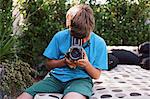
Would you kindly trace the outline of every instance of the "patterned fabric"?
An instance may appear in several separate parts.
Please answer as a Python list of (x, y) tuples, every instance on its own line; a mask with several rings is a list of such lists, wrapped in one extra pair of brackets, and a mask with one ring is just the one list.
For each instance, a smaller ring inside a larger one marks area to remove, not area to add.
[[(103, 71), (101, 75), (100, 79), (96, 80), (93, 80), (94, 84), (93, 90), (93, 94), (91, 98), (92, 99), (120, 99), (118, 98), (127, 99), (150, 99), (150, 71), (143, 69), (139, 66), (133, 65), (118, 65), (117, 67), (110, 71)], [(34, 99), (61, 99), (62, 95), (61, 94), (51, 93), (53, 94), (40, 93), (42, 94), (37, 94)]]

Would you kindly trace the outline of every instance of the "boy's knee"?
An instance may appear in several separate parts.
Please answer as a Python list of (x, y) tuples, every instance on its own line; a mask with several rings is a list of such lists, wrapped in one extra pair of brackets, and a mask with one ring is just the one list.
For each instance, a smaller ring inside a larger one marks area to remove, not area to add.
[(70, 92), (66, 94), (63, 98), (64, 99), (85, 99), (87, 98), (83, 95), (79, 93), (75, 92)]
[(18, 95), (17, 99), (33, 99), (33, 96), (25, 92), (23, 93), (19, 96)]

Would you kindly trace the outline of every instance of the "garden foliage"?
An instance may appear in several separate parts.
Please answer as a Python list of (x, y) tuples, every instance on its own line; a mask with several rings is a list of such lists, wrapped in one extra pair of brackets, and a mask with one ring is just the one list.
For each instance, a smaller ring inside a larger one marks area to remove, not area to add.
[[(133, 45), (135, 46), (141, 44), (142, 42), (149, 41), (149, 25), (145, 23), (147, 19), (149, 19), (148, 13), (150, 10), (150, 4), (149, 0), (139, 0), (139, 2), (138, 3), (134, 2), (130, 2), (127, 0), (111, 0), (105, 4), (102, 5), (98, 4), (90, 4), (94, 11), (95, 18), (96, 22), (96, 24), (94, 32), (103, 37), (108, 45)], [(65, 0), (34, 0), (30, 1), (20, 2), (21, 8), (20, 12), (21, 11), (24, 16), (25, 21), (25, 25), (23, 27), (23, 34), (20, 38), (20, 51), (18, 51), (20, 55), (20, 57), (34, 66), (40, 63), (43, 58), (41, 57), (43, 52), (45, 48), (48, 44), (53, 36), (56, 32), (65, 28), (65, 17), (66, 11), (71, 5), (65, 5)], [(81, 0), (83, 4), (85, 0)]]
[[(2, 86), (0, 87), (7, 92), (12, 93), (14, 88), (22, 89), (28, 86), (33, 83), (32, 79), (31, 72), (33, 73), (33, 69), (31, 67), (38, 69), (38, 66), (43, 66), (44, 62), (44, 58), (42, 54), (44, 50), (48, 44), (51, 40), (55, 33), (66, 28), (65, 25), (65, 16), (66, 12), (70, 7), (76, 3), (70, 4), (66, 4), (66, 0), (18, 0), (18, 6), (20, 14), (23, 16), (23, 23), (19, 24), (19, 35), (15, 35), (15, 33), (13, 33), (12, 26), (14, 19), (12, 16), (13, 7), (12, 4), (12, 0), (0, 0), (0, 63), (4, 68), (4, 76), (0, 82)], [(146, 41), (150, 41), (150, 26), (145, 22), (150, 19), (150, 0), (137, 0), (140, 2), (134, 2), (135, 0), (107, 0), (107, 3), (102, 5), (100, 4), (95, 4), (90, 0), (89, 4), (93, 9), (96, 22), (95, 28), (94, 32), (104, 38), (108, 46), (109, 45), (131, 45), (136, 46)], [(87, 0), (81, 0), (82, 4)], [(75, 1), (77, 0), (72, 0)]]
[(23, 61), (16, 57), (16, 51), (14, 47), (15, 47), (18, 41), (16, 36), (12, 29), (13, 28), (12, 26), (14, 19), (12, 16), (13, 7), (12, 4), (12, 0), (0, 0), (0, 98), (2, 97), (1, 95), (3, 92), (8, 94), (11, 96), (15, 97), (16, 93), (18, 90), (22, 90), (26, 87), (30, 85), (33, 83), (32, 76), (30, 76), (34, 73), (33, 70), (28, 63), (23, 62)]
[(34, 65), (37, 64), (41, 63), (42, 59), (42, 54), (45, 48), (48, 44), (55, 33), (61, 30), (65, 27), (65, 16), (66, 10), (65, 1), (63, 0), (33, 0), (31, 1), (26, 1), (22, 2), (20, 1), (21, 8), (20, 10), (24, 17), (25, 23), (22, 27), (22, 31), (23, 33), (19, 38), (20, 43), (19, 48), (18, 55), (24, 60), (29, 63)]
[[(150, 20), (150, 1), (148, 0), (132, 0), (129, 2), (130, 0), (108, 0), (111, 1), (106, 4), (102, 5), (93, 5), (94, 12), (96, 21), (96, 27), (95, 31), (96, 33), (104, 38), (108, 45), (123, 45), (121, 46), (128, 45), (128, 46), (131, 45), (136, 46), (146, 41), (150, 41), (150, 23), (148, 24), (145, 23), (147, 22), (145, 21)], [(135, 1), (139, 1), (140, 2), (135, 2)]]
[(15, 37), (14, 37), (10, 34), (12, 34), (12, 24), (13, 20), (11, 16), (12, 16), (12, 0), (0, 0), (0, 61), (4, 60), (6, 58), (11, 56), (10, 54), (14, 53), (13, 52), (11, 48), (12, 48), (15, 42)]
[(6, 93), (13, 97), (17, 96), (18, 93), (19, 95), (20, 91), (21, 93), (23, 89), (29, 87), (32, 83), (33, 85), (33, 77), (31, 76), (35, 71), (35, 70), (31, 68), (29, 64), (24, 62), (20, 60), (10, 61), (11, 60), (6, 60), (0, 64), (3, 66), (4, 66), (4, 74), (2, 78), (1, 77), (0, 86), (0, 90), (6, 91), (4, 92)]

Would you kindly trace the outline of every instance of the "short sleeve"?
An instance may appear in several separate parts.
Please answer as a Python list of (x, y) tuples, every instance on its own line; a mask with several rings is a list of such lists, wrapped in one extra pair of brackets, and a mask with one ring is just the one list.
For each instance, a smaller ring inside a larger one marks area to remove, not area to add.
[(95, 54), (96, 56), (95, 55), (94, 65), (93, 63), (94, 67), (95, 67), (101, 70), (107, 70), (108, 68), (108, 60), (107, 51), (107, 47), (105, 41), (104, 40), (102, 41), (101, 42), (99, 46), (97, 46)]
[(58, 42), (57, 38), (58, 40), (58, 36), (56, 33), (55, 35), (50, 42), (45, 50), (43, 54), (44, 56), (50, 59), (58, 59), (59, 57), (59, 53)]

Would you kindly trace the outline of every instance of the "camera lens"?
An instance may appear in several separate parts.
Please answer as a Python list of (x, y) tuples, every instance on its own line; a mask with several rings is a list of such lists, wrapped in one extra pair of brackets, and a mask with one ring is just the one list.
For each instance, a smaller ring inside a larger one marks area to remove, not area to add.
[(70, 48), (70, 52), (69, 55), (71, 59), (71, 60), (75, 60), (82, 59), (82, 47), (78, 46), (73, 46)]
[(78, 48), (74, 48), (71, 53), (71, 55), (73, 58), (77, 58), (81, 56), (81, 53), (79, 49)]

